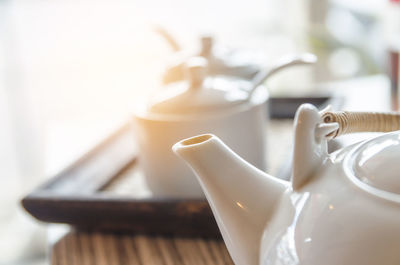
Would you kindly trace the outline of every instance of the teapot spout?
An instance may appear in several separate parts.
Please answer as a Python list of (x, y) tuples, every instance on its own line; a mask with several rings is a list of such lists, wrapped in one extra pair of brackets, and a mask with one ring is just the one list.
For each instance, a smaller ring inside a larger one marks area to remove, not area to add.
[(173, 151), (187, 162), (196, 174), (210, 205), (230, 254), (236, 265), (259, 265), (259, 252), (261, 236), (272, 215), (280, 197), (289, 184), (264, 173), (248, 163), (236, 154), (217, 137), (211, 134), (206, 134), (182, 140), (173, 146)]

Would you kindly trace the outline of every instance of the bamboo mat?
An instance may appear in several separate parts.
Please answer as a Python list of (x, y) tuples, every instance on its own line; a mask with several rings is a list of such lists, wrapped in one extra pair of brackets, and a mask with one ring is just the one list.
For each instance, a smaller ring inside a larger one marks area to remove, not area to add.
[(163, 265), (198, 265), (202, 264), (213, 265), (234, 265), (225, 246), (223, 241), (218, 239), (186, 238), (160, 237), (152, 237), (140, 235), (120, 235), (82, 232), (69, 232), (66, 236), (62, 237), (58, 242), (54, 244), (51, 253), (51, 264), (54, 265)]

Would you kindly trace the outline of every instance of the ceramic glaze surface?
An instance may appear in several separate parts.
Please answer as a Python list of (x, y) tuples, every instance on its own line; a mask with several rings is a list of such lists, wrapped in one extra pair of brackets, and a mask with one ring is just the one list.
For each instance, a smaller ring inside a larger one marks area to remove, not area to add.
[(212, 209), (228, 249), (236, 265), (377, 265), (391, 265), (400, 264), (400, 221), (399, 166), (396, 158), (400, 157), (399, 141), (400, 132), (390, 133), (343, 149), (331, 154), (327, 153), (325, 136), (338, 127), (334, 124), (327, 126), (323, 124), (317, 109), (310, 105), (302, 105), (296, 115), (293, 175), (290, 182), (280, 181), (258, 170), (235, 154), (215, 136), (200, 136), (181, 141), (174, 146), (174, 151), (188, 163), (196, 173)]
[(281, 199), (275, 215), (266, 227), (261, 243), (261, 249), (260, 264), (283, 265), (293, 265), (297, 264), (312, 265), (349, 265), (398, 264), (400, 260), (400, 254), (397, 247), (400, 243), (400, 205), (372, 195), (353, 183), (347, 176), (343, 167), (343, 160), (351, 148), (336, 153), (320, 168), (307, 185), (295, 192), (290, 189), (286, 190)]
[(354, 150), (351, 158), (349, 158), (346, 165), (349, 169), (348, 173), (370, 186), (380, 190), (385, 191), (399, 195), (400, 193), (400, 180), (399, 182), (400, 168), (399, 158), (400, 150), (400, 136), (399, 132), (393, 132), (395, 133), (386, 134), (363, 144)]
[(174, 145), (173, 150), (190, 164), (200, 177), (199, 181), (209, 202), (229, 252), (236, 264), (258, 264), (259, 244), (265, 222), (270, 218), (273, 212), (273, 206), (279, 198), (279, 194), (287, 188), (287, 183), (267, 175), (239, 157), (218, 138), (210, 134), (206, 134), (185, 140)]

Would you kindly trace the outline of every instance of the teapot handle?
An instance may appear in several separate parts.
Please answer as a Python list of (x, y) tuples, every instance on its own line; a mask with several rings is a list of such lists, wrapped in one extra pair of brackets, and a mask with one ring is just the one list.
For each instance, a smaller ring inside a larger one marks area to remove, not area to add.
[(336, 123), (339, 125), (337, 129), (325, 136), (329, 139), (333, 139), (341, 135), (357, 132), (388, 132), (393, 131), (400, 130), (400, 113), (388, 112), (359, 112), (340, 111), (336, 112), (326, 112), (322, 115), (322, 119), (324, 123)]

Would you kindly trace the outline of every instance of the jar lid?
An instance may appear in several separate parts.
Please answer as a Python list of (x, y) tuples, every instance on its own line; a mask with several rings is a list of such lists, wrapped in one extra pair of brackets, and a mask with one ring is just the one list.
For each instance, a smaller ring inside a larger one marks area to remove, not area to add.
[(388, 133), (363, 143), (354, 149), (346, 156), (344, 165), (346, 171), (350, 177), (369, 191), (388, 199), (399, 201), (400, 199), (400, 165), (399, 161), (400, 153), (400, 131)]
[[(167, 86), (165, 90), (157, 94), (151, 101), (148, 109), (150, 113), (157, 114), (168, 114), (181, 115), (196, 114), (217, 111), (230, 108), (244, 103), (249, 101), (249, 94), (242, 82), (236, 79), (224, 77), (212, 77), (206, 78), (206, 72), (207, 60), (201, 57), (193, 57), (186, 63), (186, 80), (181, 82), (175, 83)], [(251, 85), (248, 81), (246, 84)]]

